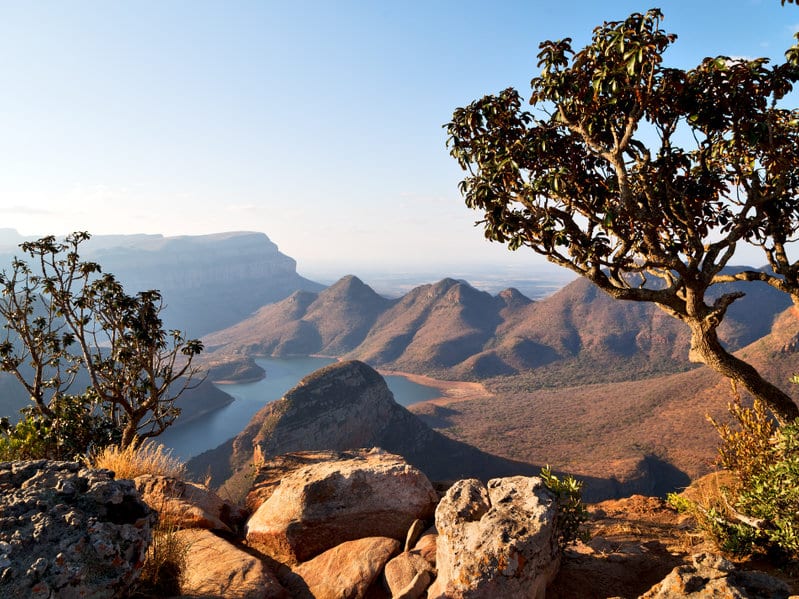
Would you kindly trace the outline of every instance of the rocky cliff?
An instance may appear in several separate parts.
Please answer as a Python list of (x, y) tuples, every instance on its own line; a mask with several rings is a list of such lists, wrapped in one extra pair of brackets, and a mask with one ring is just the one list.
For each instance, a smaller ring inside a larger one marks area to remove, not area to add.
[(295, 260), (281, 253), (264, 233), (233, 232), (209, 235), (176, 237), (148, 236), (93, 238), (89, 243), (91, 258), (101, 264), (106, 271), (116, 274), (129, 290), (160, 289), (168, 307), (163, 316), (169, 326), (185, 330), (194, 337), (229, 326), (245, 318), (265, 304), (283, 299), (298, 289), (320, 291), (322, 286), (297, 275)]
[[(286, 298), (296, 290), (320, 291), (324, 287), (297, 274), (295, 260), (281, 253), (276, 245), (262, 232), (228, 232), (208, 235), (167, 237), (160, 235), (95, 235), (82, 246), (80, 257), (100, 263), (104, 272), (114, 273), (129, 293), (152, 289), (160, 289), (167, 307), (162, 315), (167, 326), (184, 330), (192, 337), (199, 337), (207, 333), (230, 326), (246, 318), (263, 305)], [(0, 269), (9, 264), (13, 256), (21, 256), (18, 244), (27, 240), (12, 230), (0, 230)]]

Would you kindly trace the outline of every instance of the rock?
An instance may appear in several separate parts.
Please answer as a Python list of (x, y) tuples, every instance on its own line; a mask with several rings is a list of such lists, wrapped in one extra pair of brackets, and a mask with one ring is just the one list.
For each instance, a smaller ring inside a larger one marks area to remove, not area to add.
[(477, 479), (460, 480), (452, 486), (436, 509), (436, 527), (439, 531), (436, 560), (439, 575), (427, 594), (430, 599), (442, 597), (453, 598), (544, 598), (547, 585), (557, 573), (560, 559), (555, 531), (556, 507), (553, 495), (538, 477), (511, 477), (490, 480), (487, 488)]
[(185, 570), (181, 585), (181, 594), (198, 597), (223, 597), (227, 599), (289, 599), (290, 595), (280, 584), (273, 574), (261, 561), (207, 530), (199, 529), (180, 530), (176, 533), (178, 540), (186, 545), (187, 549)]
[(384, 571), (385, 582), (393, 597), (403, 594), (414, 593), (413, 589), (421, 586), (421, 581), (424, 577), (420, 578), (420, 574), (427, 572), (426, 578), (428, 586), (433, 577), (435, 569), (417, 552), (403, 552), (390, 560), (386, 565)]
[(252, 483), (252, 487), (246, 498), (246, 505), (250, 512), (254, 513), (272, 494), (284, 478), (302, 467), (323, 462), (332, 462), (339, 459), (340, 453), (336, 451), (323, 451), (301, 451), (282, 454), (271, 458), (267, 461), (260, 464), (255, 472)]
[(292, 573), (285, 582), (294, 599), (359, 599), (365, 597), (368, 589), (377, 578), (392, 555), (399, 551), (401, 544), (397, 539), (382, 537), (372, 537), (345, 542), (294, 568)]
[(790, 595), (790, 589), (787, 584), (762, 572), (737, 570), (732, 563), (720, 556), (703, 553), (692, 556), (692, 565), (678, 566), (661, 582), (642, 595), (639, 599), (667, 599), (690, 598), (699, 599), (721, 597), (733, 599), (787, 599)]
[(261, 505), (246, 524), (247, 540), (250, 545), (279, 561), (290, 564), (304, 561), (345, 541), (376, 536), (404, 539), (409, 526), (417, 519), (427, 519), (432, 516), (437, 498), (432, 486), (425, 475), (398, 456), (375, 449), (340, 453), (334, 461), (317, 463), (299, 469), (285, 477), (266, 502)]
[(231, 532), (241, 525), (246, 517), (245, 512), (223, 500), (214, 492), (202, 485), (170, 477), (150, 475), (143, 475), (136, 478), (134, 482), (144, 501), (164, 519), (180, 528), (203, 528)]
[(392, 595), (392, 599), (418, 599), (423, 596), (430, 585), (433, 575), (430, 571), (425, 570), (418, 573), (407, 586)]
[(417, 519), (412, 524), (407, 533), (404, 549), (405, 552), (410, 551), (419, 539), (426, 528), (424, 521)]
[(157, 515), (140, 499), (132, 480), (114, 480), (111, 471), (87, 469), (77, 462), (56, 462), (41, 460), (25, 462), (0, 462), (0, 597), (117, 597), (139, 576)]
[(436, 557), (438, 533), (434, 526), (426, 530), (415, 544), (413, 550), (418, 553), (427, 560), (434, 569), (436, 566)]

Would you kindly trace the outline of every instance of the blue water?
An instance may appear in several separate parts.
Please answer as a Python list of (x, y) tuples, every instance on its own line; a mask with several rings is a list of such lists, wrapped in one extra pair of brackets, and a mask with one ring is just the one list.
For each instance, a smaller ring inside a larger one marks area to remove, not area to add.
[[(281, 359), (266, 358), (255, 360), (266, 372), (266, 378), (252, 383), (225, 385), (219, 387), (236, 400), (220, 409), (188, 423), (172, 427), (160, 435), (157, 440), (172, 450), (172, 455), (184, 460), (216, 447), (240, 433), (256, 412), (268, 403), (280, 398), (306, 375), (333, 362), (330, 358), (303, 358)], [(405, 406), (440, 396), (439, 390), (412, 382), (404, 377), (391, 375), (384, 377), (397, 402)]]

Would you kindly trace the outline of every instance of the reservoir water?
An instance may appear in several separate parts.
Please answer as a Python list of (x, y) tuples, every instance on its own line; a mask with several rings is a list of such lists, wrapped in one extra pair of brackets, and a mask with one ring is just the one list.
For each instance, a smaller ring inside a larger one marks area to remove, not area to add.
[[(171, 427), (156, 439), (172, 450), (172, 455), (184, 460), (216, 447), (241, 432), (255, 413), (268, 403), (280, 398), (306, 375), (333, 362), (330, 358), (303, 358), (281, 359), (264, 358), (255, 360), (266, 372), (266, 377), (258, 382), (219, 386), (222, 390), (234, 397), (234, 401), (222, 408), (188, 423)], [(405, 406), (437, 397), (441, 394), (436, 389), (415, 383), (404, 377), (391, 375), (384, 377), (397, 402)]]

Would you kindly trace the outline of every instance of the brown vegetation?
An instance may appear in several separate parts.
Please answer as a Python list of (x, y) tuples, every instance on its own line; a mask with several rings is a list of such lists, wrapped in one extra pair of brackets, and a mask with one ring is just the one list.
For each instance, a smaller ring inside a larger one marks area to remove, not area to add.
[(94, 468), (103, 468), (113, 471), (117, 479), (132, 479), (145, 474), (181, 478), (185, 476), (185, 467), (181, 460), (172, 457), (171, 452), (162, 445), (154, 442), (145, 442), (138, 447), (130, 446), (125, 447), (111, 446), (106, 447), (86, 460), (88, 466)]

